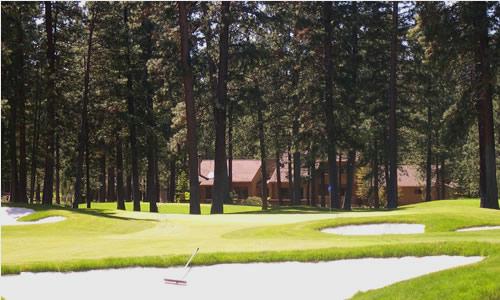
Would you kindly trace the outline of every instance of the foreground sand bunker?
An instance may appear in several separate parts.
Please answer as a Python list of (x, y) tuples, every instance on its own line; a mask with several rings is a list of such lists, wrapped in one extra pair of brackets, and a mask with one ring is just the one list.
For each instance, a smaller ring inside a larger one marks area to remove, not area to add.
[(409, 224), (387, 223), (383, 223), (379, 224), (375, 224), (353, 225), (342, 226), (322, 229), (321, 231), (325, 233), (344, 235), (373, 235), (396, 234), (416, 234), (425, 232), (425, 225), (419, 224)]
[(475, 231), (492, 230), (500, 230), (500, 226), (476, 226), (478, 227), (473, 227), (457, 229), (456, 231), (459, 232)]
[(423, 257), (381, 258), (352, 259), (326, 262), (312, 263), (287, 262), (281, 263), (222, 264), (213, 266), (193, 267), (187, 278), (187, 286), (168, 285), (163, 283), (164, 277), (175, 277), (183, 272), (182, 268), (132, 268), (63, 273), (54, 272), (38, 273), (24, 273), (20, 275), (4, 276), (0, 277), (0, 289), (2, 296), (9, 300), (24, 299), (83, 299), (150, 299), (219, 299), (307, 299), (313, 296), (315, 300), (320, 299), (345, 299), (353, 296), (356, 292), (380, 288), (394, 283), (434, 272), (481, 261), (483, 257), (441, 256)]
[(53, 223), (62, 221), (67, 218), (60, 216), (56, 216), (48, 217), (34, 221), (28, 221), (26, 222), (16, 221), (20, 218), (31, 214), (35, 212), (34, 210), (30, 209), (23, 208), (17, 207), (0, 207), (0, 225), (4, 226), (5, 225), (29, 225), (36, 224)]

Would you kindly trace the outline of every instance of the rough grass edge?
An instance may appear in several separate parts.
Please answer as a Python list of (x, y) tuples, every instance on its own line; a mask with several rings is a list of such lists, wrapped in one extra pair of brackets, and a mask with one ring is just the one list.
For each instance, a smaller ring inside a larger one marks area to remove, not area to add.
[[(389, 245), (348, 248), (330, 248), (299, 250), (251, 252), (221, 252), (203, 253), (203, 248), (191, 264), (198, 266), (228, 263), (283, 262), (288, 261), (303, 262), (315, 262), (363, 258), (379, 258), (412, 256), (421, 257), (425, 256), (444, 255), (479, 256), (500, 255), (500, 245), (490, 243), (470, 242), (466, 243), (448, 242), (440, 243), (414, 243), (402, 245)], [(166, 267), (183, 266), (190, 255), (172, 255), (166, 256), (122, 257), (114, 258), (71, 260), (59, 262), (43, 262), (24, 264), (2, 264), (1, 275), (12, 275), (24, 272), (65, 272), (134, 267)]]

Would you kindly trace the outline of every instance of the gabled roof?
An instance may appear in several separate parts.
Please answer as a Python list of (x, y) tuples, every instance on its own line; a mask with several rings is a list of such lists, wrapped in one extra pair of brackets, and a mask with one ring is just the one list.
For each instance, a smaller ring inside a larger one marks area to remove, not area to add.
[[(420, 172), (417, 166), (413, 165), (403, 165), (398, 167), (398, 186), (403, 187), (421, 187), (425, 186), (425, 173)], [(435, 167), (433, 165), (432, 170), (432, 185), (435, 185), (437, 180), (435, 171)], [(455, 187), (456, 184), (448, 182), (444, 184), (448, 187)]]
[[(232, 177), (232, 182), (251, 182), (257, 174), (260, 169), (261, 164), (260, 160), (244, 159), (233, 159), (232, 164), (233, 168)], [(200, 167), (200, 185), (213, 185), (214, 171), (215, 164), (214, 160), (202, 160)]]
[[(289, 182), (288, 173), (288, 164), (282, 164), (282, 166), (280, 169), (280, 178), (281, 182)], [(268, 183), (276, 183), (277, 181), (277, 168), (275, 168), (269, 180), (268, 179)], [(301, 168), (301, 177), (305, 177), (308, 176), (307, 172), (308, 172), (307, 168)], [(292, 177), (293, 175), (293, 165), (292, 167)]]
[(421, 179), (421, 175), (416, 166), (408, 165), (398, 166), (398, 186), (401, 187), (419, 187), (425, 185)]

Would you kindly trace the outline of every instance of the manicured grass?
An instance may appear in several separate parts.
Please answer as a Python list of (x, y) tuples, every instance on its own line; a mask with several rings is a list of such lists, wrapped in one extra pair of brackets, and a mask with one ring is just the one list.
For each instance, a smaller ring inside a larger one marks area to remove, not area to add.
[[(189, 214), (189, 203), (158, 203), (159, 213), (180, 214)], [(224, 205), (224, 213), (232, 213), (253, 212), (260, 211), (262, 207), (256, 206), (232, 205)], [(91, 202), (91, 208), (94, 209), (116, 210), (117, 206), (117, 202)], [(210, 214), (210, 204), (201, 204), (201, 212), (204, 216)], [(141, 212), (149, 212), (149, 203), (145, 202), (141, 202)], [(126, 202), (126, 211), (133, 211), (133, 202)], [(78, 208), (86, 208), (86, 204), (80, 204)]]
[[(302, 207), (291, 207), (263, 212), (248, 212), (252, 207), (225, 206), (225, 210), (234, 214), (215, 215), (155, 214), (113, 210), (115, 203), (95, 203), (92, 210), (49, 209), (38, 206), (32, 207), (39, 212), (25, 218), (34, 219), (51, 215), (64, 215), (68, 220), (59, 223), (24, 226), (7, 226), (2, 228), (2, 274), (11, 274), (23, 271), (65, 271), (134, 266), (167, 266), (182, 265), (194, 248), (200, 247), (200, 253), (192, 263), (196, 265), (230, 262), (277, 261), (317, 261), (347, 258), (443, 255), (480, 255), (489, 257), (478, 264), (444, 271), (392, 285), (382, 289), (358, 294), (359, 299), (433, 299), (438, 298), (455, 299), (494, 299), (500, 290), (500, 230), (469, 232), (454, 232), (457, 228), (485, 225), (500, 225), (500, 211), (480, 209), (478, 200), (455, 200), (451, 201), (438, 201), (407, 206), (391, 211), (372, 211), (362, 210), (347, 212), (318, 210)], [(320, 228), (350, 224), (397, 222), (426, 224), (425, 234), (374, 236), (341, 236), (318, 232)], [(162, 213), (187, 212), (187, 204), (168, 204), (159, 208)]]
[(489, 300), (500, 299), (500, 287), (498, 282), (500, 273), (500, 258), (497, 247), (497, 255), (492, 255), (480, 263), (435, 273), (413, 279), (400, 282), (381, 289), (361, 293), (357, 293), (353, 299), (359, 300), (372, 299), (476, 299)]

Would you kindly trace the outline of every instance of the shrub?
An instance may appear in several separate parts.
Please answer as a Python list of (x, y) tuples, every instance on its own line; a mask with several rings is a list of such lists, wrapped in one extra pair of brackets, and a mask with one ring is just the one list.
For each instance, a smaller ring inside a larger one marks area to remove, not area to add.
[(250, 196), (252, 197), (245, 198), (247, 199), (242, 199), (240, 202), (241, 205), (259, 206), (262, 206), (262, 201), (260, 197)]

